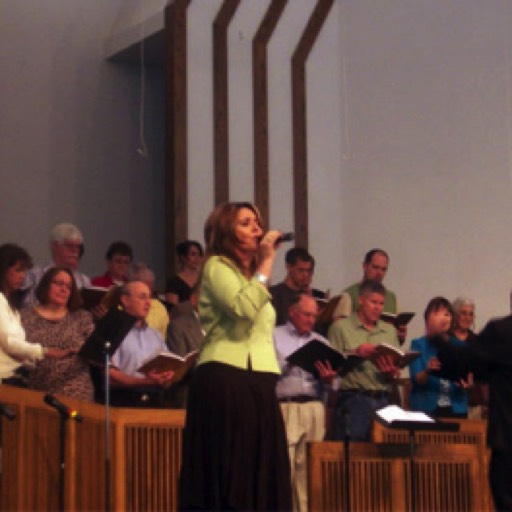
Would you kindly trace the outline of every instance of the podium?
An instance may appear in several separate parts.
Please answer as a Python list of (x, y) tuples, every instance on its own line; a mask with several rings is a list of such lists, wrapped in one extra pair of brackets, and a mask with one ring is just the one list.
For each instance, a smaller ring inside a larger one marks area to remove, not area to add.
[(416, 496), (415, 453), (415, 433), (418, 431), (434, 431), (457, 432), (460, 428), (458, 423), (437, 421), (433, 418), (423, 413), (411, 413), (402, 409), (397, 406), (389, 406), (382, 409), (375, 411), (375, 417), (380, 423), (384, 424), (387, 428), (405, 430), (408, 432), (409, 440), (409, 464), (410, 478), (411, 512), (416, 512)]

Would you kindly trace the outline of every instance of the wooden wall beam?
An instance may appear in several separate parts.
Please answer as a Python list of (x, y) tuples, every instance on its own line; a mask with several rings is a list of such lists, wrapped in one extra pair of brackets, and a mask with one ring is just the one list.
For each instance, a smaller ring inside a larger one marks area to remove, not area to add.
[(165, 8), (165, 82), (166, 112), (165, 147), (165, 224), (166, 277), (169, 277), (175, 273), (177, 264), (175, 253), (175, 246), (177, 242), (186, 239), (188, 234), (187, 175), (188, 166), (187, 151), (187, 47), (186, 43), (187, 31), (187, 9), (191, 0), (176, 0)]
[(240, 3), (240, 0), (225, 0), (217, 14), (213, 23), (213, 85), (214, 107), (214, 192), (215, 204), (227, 201), (229, 197), (229, 135), (228, 114), (229, 110), (228, 93), (228, 27)]
[(261, 213), (264, 224), (268, 227), (269, 215), (269, 161), (268, 134), (268, 83), (267, 60), (267, 46), (283, 12), (288, 0), (272, 0), (256, 33), (252, 45), (253, 89), (254, 146), (254, 186), (255, 196), (254, 201)]
[(310, 17), (292, 57), (292, 87), (293, 151), (294, 181), (294, 205), (295, 233), (296, 245), (307, 248), (309, 243), (308, 224), (308, 179), (307, 156), (307, 134), (306, 83), (306, 62), (333, 4), (334, 0), (317, 0), (317, 3)]

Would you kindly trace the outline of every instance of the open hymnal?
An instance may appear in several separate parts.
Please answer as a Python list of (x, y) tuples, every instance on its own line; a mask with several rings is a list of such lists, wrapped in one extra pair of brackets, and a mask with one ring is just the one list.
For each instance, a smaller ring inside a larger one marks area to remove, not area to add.
[(159, 373), (174, 371), (172, 382), (177, 382), (181, 380), (196, 363), (200, 352), (196, 350), (187, 354), (183, 357), (173, 353), (165, 351), (158, 352), (144, 361), (138, 370), (138, 372), (146, 374), (152, 371)]
[(399, 368), (403, 368), (411, 363), (415, 359), (420, 355), (420, 351), (407, 351), (405, 352), (398, 348), (393, 346), (386, 343), (381, 343), (376, 346), (375, 350), (370, 358), (374, 362), (378, 357), (385, 356), (391, 357), (395, 365)]
[(287, 357), (286, 359), (288, 363), (297, 366), (310, 373), (318, 377), (318, 372), (315, 366), (316, 361), (320, 361), (324, 364), (328, 360), (333, 370), (338, 372), (342, 376), (350, 371), (364, 359), (356, 354), (347, 354), (341, 353), (325, 343), (317, 339), (313, 339)]
[(91, 310), (100, 304), (105, 297), (109, 289), (102, 287), (90, 286), (92, 287), (85, 287), (80, 290), (80, 294), (82, 299), (83, 307), (88, 310)]

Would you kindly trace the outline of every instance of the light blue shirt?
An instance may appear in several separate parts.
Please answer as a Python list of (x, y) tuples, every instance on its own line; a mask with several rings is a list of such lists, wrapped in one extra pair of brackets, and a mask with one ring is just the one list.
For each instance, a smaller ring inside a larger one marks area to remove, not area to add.
[(316, 378), (311, 374), (296, 366), (289, 365), (286, 359), (287, 357), (313, 339), (317, 339), (329, 345), (328, 341), (318, 333), (312, 332), (300, 335), (292, 323), (289, 322), (286, 324), (275, 328), (273, 335), (277, 358), (282, 374), (276, 386), (276, 391), (278, 399), (283, 399), (301, 396), (309, 396), (321, 400), (323, 392), (323, 388), (322, 381)]
[(169, 352), (160, 334), (155, 330), (145, 325), (142, 327), (133, 327), (123, 341), (118, 349), (114, 354), (111, 359), (113, 365), (125, 374), (136, 377), (144, 377), (142, 373), (137, 372), (138, 368), (148, 359), (152, 356), (162, 351)]

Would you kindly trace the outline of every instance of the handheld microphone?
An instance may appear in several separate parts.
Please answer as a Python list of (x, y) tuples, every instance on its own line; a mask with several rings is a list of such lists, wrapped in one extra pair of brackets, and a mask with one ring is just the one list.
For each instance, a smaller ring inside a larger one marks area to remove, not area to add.
[(0, 402), (0, 416), (3, 415), (8, 419), (12, 421), (16, 418), (16, 414), (7, 406), (4, 404)]
[(44, 396), (44, 402), (48, 405), (56, 409), (64, 418), (69, 419), (73, 419), (78, 422), (82, 422), (83, 418), (77, 411), (68, 407), (61, 402), (52, 395), (48, 394)]
[(277, 239), (275, 243), (276, 244), (278, 244), (284, 242), (289, 242), (293, 241), (295, 237), (293, 232), (285, 232), (287, 233), (282, 233)]

